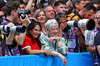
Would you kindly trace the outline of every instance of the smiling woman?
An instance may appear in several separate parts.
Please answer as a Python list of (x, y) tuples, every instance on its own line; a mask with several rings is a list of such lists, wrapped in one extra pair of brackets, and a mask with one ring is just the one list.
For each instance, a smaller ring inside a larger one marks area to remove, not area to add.
[(47, 34), (45, 30), (45, 22), (47, 21), (47, 17), (45, 12), (41, 9), (37, 9), (34, 14), (34, 19), (35, 17), (40, 24), (42, 28), (41, 35), (46, 35)]
[(64, 44), (66, 43), (64, 38), (62, 37), (58, 37), (58, 23), (55, 19), (52, 19), (48, 20), (45, 24), (45, 29), (47, 30), (48, 34), (49, 35), (44, 35), (40, 37), (40, 40), (42, 44), (43, 44), (42, 49), (47, 50), (49, 50), (51, 53), (51, 55), (60, 57), (62, 60), (64, 65), (66, 64), (64, 63), (68, 63), (67, 62), (66, 58), (61, 54), (67, 55), (68, 53), (68, 49), (66, 45)]
[(30, 54), (41, 54), (50, 55), (50, 51), (48, 50), (40, 50), (42, 45), (38, 38), (39, 38), (41, 30), (42, 29), (39, 23), (34, 21), (32, 21), (29, 25), (27, 29), (25, 39), (23, 45), (20, 47), (22, 48), (21, 55)]

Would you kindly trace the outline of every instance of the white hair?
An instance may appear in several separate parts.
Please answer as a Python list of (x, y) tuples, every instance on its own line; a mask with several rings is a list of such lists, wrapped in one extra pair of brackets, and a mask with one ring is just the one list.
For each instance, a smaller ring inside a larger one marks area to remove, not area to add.
[(96, 19), (97, 14), (100, 13), (100, 10), (96, 12), (95, 17)]
[(58, 26), (58, 22), (54, 19), (52, 19), (48, 20), (45, 24), (45, 28), (48, 29), (49, 29), (53, 26)]

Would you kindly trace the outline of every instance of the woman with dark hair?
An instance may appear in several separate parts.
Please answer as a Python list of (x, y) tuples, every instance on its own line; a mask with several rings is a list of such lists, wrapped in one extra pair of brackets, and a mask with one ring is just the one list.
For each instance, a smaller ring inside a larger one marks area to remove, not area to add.
[(44, 54), (48, 56), (49, 54), (50, 56), (50, 51), (48, 50), (40, 50), (42, 45), (40, 41), (39, 42), (39, 37), (41, 32), (41, 28), (42, 29), (40, 24), (39, 23), (39, 22), (32, 21), (29, 25), (26, 31), (26, 34), (25, 39), (23, 45), (21, 46), (22, 50), (21, 55), (30, 54)]

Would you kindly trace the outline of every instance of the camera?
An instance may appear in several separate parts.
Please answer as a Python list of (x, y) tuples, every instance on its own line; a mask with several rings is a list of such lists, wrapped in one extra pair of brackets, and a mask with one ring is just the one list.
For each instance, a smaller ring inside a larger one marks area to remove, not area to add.
[(1, 33), (6, 34), (10, 32), (18, 32), (22, 33), (25, 32), (26, 27), (24, 26), (20, 26), (22, 25), (17, 26), (7, 27), (7, 25), (0, 25), (0, 27)]
[(48, 0), (37, 0), (39, 4), (41, 4), (45, 6), (48, 5)]
[(26, 16), (25, 14), (30, 14), (32, 12), (28, 9), (27, 9), (23, 11), (19, 10), (18, 12), (18, 15), (22, 17), (23, 20)]
[(67, 29), (70, 29), (70, 27), (74, 27), (72, 28), (77, 27), (81, 28), (79, 29), (88, 30), (93, 30), (95, 27), (95, 21), (92, 19), (84, 19), (80, 20), (76, 21), (77, 20), (70, 21), (66, 21), (67, 23), (67, 27), (63, 30), (64, 32), (69, 30)]

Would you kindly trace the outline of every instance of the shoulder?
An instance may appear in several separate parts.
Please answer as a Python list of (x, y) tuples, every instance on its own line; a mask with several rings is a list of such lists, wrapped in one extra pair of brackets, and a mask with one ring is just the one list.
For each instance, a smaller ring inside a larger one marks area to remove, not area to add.
[(73, 16), (76, 14), (72, 13), (67, 16), (67, 20), (70, 20), (72, 17)]
[(94, 36), (100, 38), (100, 31), (98, 32), (97, 32), (96, 36)]
[(6, 25), (11, 22), (10, 20), (6, 19), (5, 18), (1, 24)]
[(99, 45), (100, 45), (100, 30), (96, 35), (94, 39), (94, 42), (96, 46)]
[(25, 36), (25, 40), (31, 40), (31, 37), (29, 36)]

